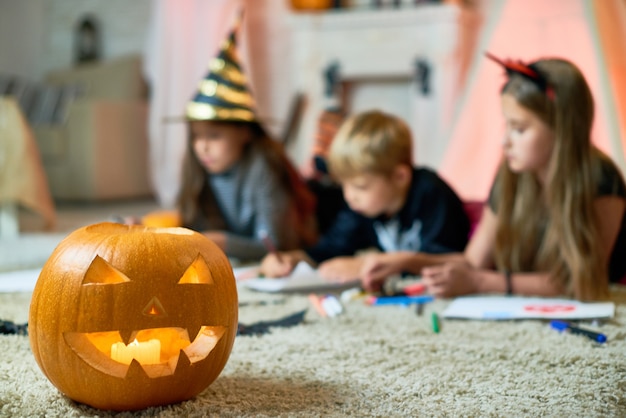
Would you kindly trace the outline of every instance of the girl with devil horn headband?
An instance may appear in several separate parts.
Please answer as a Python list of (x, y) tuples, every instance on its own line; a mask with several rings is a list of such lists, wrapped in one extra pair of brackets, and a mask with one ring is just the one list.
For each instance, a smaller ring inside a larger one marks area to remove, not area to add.
[(187, 105), (185, 117), (189, 128), (189, 139), (183, 167), (182, 183), (178, 201), (178, 208), (183, 226), (202, 232), (220, 246), (228, 256), (242, 260), (259, 259), (267, 253), (269, 241), (280, 250), (289, 250), (310, 244), (318, 238), (315, 217), (315, 199), (285, 153), (283, 146), (268, 135), (256, 113), (254, 100), (247, 86), (246, 77), (240, 65), (236, 47), (235, 29), (230, 34), (218, 54), (209, 64), (209, 71), (199, 84), (197, 93)]
[[(435, 266), (422, 269), (421, 274), (430, 292), (440, 298), (475, 293), (498, 293), (549, 296), (568, 295), (581, 300), (600, 300), (608, 298), (608, 283), (623, 280), (626, 275), (626, 217), (626, 185), (616, 165), (590, 142), (594, 112), (594, 103), (588, 84), (578, 68), (570, 62), (562, 59), (544, 59), (528, 64), (518, 61), (504, 60), (488, 55), (506, 70), (507, 80), (501, 91), (501, 103), (506, 126), (506, 134), (502, 143), (504, 155), (479, 224), (463, 254), (433, 255), (416, 254)], [(388, 274), (384, 266), (372, 266), (372, 274)]]

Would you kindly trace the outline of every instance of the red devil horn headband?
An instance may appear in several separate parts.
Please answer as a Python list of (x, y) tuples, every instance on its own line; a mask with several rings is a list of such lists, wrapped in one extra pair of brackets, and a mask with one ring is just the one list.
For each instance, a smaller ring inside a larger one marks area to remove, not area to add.
[(507, 74), (509, 77), (513, 74), (518, 74), (532, 82), (544, 92), (549, 99), (554, 99), (554, 91), (545, 78), (534, 66), (533, 64), (524, 64), (521, 60), (515, 61), (509, 59), (503, 60), (496, 57), (488, 52), (484, 54), (490, 59), (501, 65), (505, 69)]

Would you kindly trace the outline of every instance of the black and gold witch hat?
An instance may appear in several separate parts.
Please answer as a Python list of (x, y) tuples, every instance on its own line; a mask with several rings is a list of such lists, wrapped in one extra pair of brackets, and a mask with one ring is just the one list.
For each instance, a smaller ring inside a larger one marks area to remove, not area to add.
[(217, 56), (210, 61), (208, 74), (199, 83), (198, 90), (192, 100), (187, 104), (185, 118), (190, 121), (234, 121), (257, 122), (254, 100), (247, 86), (246, 77), (239, 62), (236, 40), (236, 32), (239, 25), (237, 24), (223, 44)]

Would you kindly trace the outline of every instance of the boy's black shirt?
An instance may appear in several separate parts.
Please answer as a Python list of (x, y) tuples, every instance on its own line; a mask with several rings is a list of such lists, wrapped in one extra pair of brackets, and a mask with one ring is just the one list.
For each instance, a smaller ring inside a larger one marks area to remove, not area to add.
[[(425, 168), (414, 168), (411, 182), (404, 206), (394, 218), (398, 220), (401, 234), (415, 234), (415, 237), (405, 236), (405, 244), (397, 250), (433, 253), (462, 252), (468, 241), (470, 229), (470, 222), (464, 208), (463, 203), (451, 187), (432, 170)], [(305, 250), (310, 257), (318, 263), (334, 257), (354, 255), (357, 251), (370, 248), (384, 249), (377, 234), (375, 225), (389, 221), (381, 217), (372, 220), (345, 207), (338, 213), (334, 222), (315, 245)], [(323, 200), (318, 203), (324, 205)]]

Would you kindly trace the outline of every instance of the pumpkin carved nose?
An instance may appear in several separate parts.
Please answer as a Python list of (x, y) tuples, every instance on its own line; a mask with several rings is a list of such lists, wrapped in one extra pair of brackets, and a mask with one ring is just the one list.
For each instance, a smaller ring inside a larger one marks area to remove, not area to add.
[(161, 303), (157, 297), (153, 297), (142, 311), (143, 315), (151, 317), (166, 317), (167, 314)]

